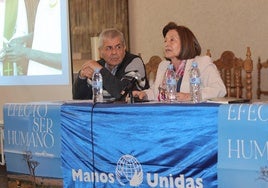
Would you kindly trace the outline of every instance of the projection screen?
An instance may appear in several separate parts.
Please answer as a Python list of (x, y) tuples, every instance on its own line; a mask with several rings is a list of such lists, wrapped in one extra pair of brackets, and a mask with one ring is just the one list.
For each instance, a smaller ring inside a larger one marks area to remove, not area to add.
[(70, 46), (68, 0), (55, 0), (51, 1), (45, 0), (30, 0), (26, 1), (20, 0), (0, 0), (0, 121), (3, 121), (3, 104), (8, 103), (55, 101), (63, 101), (72, 99), (72, 72)]

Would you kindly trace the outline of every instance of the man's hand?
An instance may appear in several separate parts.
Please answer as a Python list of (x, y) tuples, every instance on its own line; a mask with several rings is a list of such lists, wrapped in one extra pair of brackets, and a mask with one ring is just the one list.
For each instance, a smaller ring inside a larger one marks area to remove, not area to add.
[(5, 59), (10, 62), (19, 62), (23, 60), (27, 59), (27, 54), (29, 49), (21, 45), (13, 45), (15, 46), (10, 46), (6, 48), (6, 52)]
[(94, 72), (94, 71), (97, 67), (99, 70), (103, 68), (99, 63), (93, 60), (90, 60), (86, 62), (82, 65), (80, 72), (80, 78), (84, 79), (88, 78), (92, 78), (92, 76)]

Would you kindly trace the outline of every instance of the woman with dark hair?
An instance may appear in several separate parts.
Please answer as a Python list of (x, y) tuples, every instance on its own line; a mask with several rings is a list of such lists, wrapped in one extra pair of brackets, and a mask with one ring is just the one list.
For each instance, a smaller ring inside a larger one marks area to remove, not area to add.
[(186, 101), (191, 100), (190, 89), (190, 74), (189, 74), (192, 62), (197, 62), (201, 75), (201, 92), (202, 100), (218, 97), (224, 97), (226, 93), (226, 89), (224, 84), (215, 65), (213, 63), (210, 57), (206, 56), (200, 56), (201, 52), (201, 48), (198, 41), (194, 35), (191, 30), (184, 26), (178, 26), (175, 22), (170, 22), (164, 27), (162, 32), (164, 39), (164, 51), (166, 60), (161, 62), (158, 67), (156, 78), (154, 85), (149, 89), (142, 91), (133, 91), (134, 96), (138, 96), (140, 99), (157, 100), (159, 93), (159, 87), (162, 87), (164, 83), (164, 78), (166, 70), (169, 64), (173, 64), (174, 70), (176, 72), (177, 88), (177, 101)]

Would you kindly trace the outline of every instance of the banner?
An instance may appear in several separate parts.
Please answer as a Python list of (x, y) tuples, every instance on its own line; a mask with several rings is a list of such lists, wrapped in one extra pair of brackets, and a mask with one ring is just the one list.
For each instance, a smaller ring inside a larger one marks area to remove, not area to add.
[(7, 171), (14, 174), (28, 174), (32, 176), (48, 177), (53, 178), (62, 178), (61, 161), (61, 145), (60, 122), (60, 109), (61, 103), (9, 103), (4, 105), (4, 149)]
[(217, 173), (216, 169), (217, 157), (217, 123), (218, 105), (212, 104), (133, 104), (131, 105), (97, 104), (93, 106), (89, 104), (64, 104), (61, 109), (62, 119), (62, 162), (64, 187), (142, 187), (199, 188), (208, 187), (210, 188), (217, 187)]
[(219, 134), (218, 167), (218, 178), (219, 188), (236, 188), (240, 187), (247, 188), (268, 188), (268, 104), (256, 104), (240, 104), (224, 105), (220, 106), (219, 113), (218, 136)]

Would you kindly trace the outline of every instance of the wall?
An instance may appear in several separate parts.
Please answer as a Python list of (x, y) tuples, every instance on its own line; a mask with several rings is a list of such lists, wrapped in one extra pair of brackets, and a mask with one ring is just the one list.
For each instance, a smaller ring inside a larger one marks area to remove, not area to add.
[(267, 12), (268, 8), (268, 4), (266, 0), (260, 0), (256, 1), (248, 0), (226, 0), (222, 1), (208, 0), (199, 1), (193, 0), (145, 0), (129, 0), (129, 25), (130, 47), (132, 53), (141, 53), (145, 64), (152, 55), (159, 55), (163, 57), (163, 45), (162, 28), (170, 21), (174, 21), (178, 24), (187, 26), (194, 32), (202, 47), (202, 54), (205, 54), (207, 49), (211, 49), (212, 58), (216, 60), (224, 50), (231, 50), (239, 57), (245, 58), (247, 46), (251, 47), (252, 57), (254, 62), (253, 83), (253, 93), (255, 99), (256, 93), (256, 86), (257, 82), (256, 69), (257, 60), (259, 56), (264, 60), (268, 58), (268, 42), (268, 16)]
[[(73, 72), (77, 73), (80, 70), (81, 66), (86, 60), (91, 59), (93, 54), (97, 56), (98, 55), (92, 52), (91, 41), (91, 37), (98, 36), (103, 29), (106, 28), (116, 27), (125, 34), (126, 43), (128, 48), (128, 5), (127, 0), (116, 0), (112, 1), (108, 0), (85, 0), (81, 1), (73, 0), (69, 0), (70, 14), (70, 24), (71, 34), (72, 54)], [(96, 50), (96, 45), (94, 49)]]

